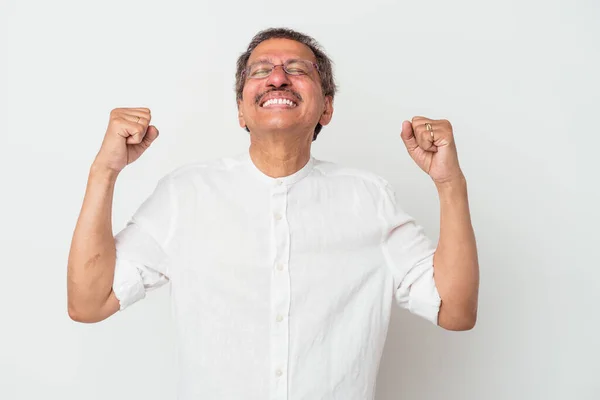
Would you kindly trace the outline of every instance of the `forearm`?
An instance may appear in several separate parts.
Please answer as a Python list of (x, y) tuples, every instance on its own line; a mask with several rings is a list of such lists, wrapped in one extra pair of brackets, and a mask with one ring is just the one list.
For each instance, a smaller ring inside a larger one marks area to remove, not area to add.
[(100, 169), (93, 165), (90, 169), (86, 191), (81, 211), (73, 235), (68, 261), (67, 284), (69, 313), (73, 319), (86, 319), (100, 310), (106, 302), (111, 293), (116, 260), (114, 239), (112, 231), (112, 204), (116, 175), (104, 169)]
[(460, 180), (437, 185), (441, 209), (440, 216), (440, 236), (438, 246), (434, 256), (434, 275), (435, 283), (442, 301), (438, 317), (438, 324), (442, 327), (452, 330), (460, 330), (471, 329), (475, 324), (477, 314), (479, 281), (479, 269), (476, 242), (470, 216), (466, 180), (462, 176)]

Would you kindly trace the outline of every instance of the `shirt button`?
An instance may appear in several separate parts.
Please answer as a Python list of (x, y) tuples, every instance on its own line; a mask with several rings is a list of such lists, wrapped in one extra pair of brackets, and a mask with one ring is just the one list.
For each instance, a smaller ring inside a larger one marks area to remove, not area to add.
[(282, 215), (279, 213), (275, 213), (274, 217), (275, 217), (276, 220), (280, 220), (282, 219)]
[(279, 271), (283, 270), (284, 266), (283, 263), (278, 263), (276, 267)]
[(278, 180), (276, 183), (277, 186), (280, 186), (284, 183), (283, 182), (282, 180)]
[(283, 320), (283, 316), (281, 315), (277, 315), (276, 320), (278, 322), (284, 321)]
[(276, 376), (280, 377), (280, 375), (281, 377), (283, 373), (281, 369), (279, 367), (275, 372)]

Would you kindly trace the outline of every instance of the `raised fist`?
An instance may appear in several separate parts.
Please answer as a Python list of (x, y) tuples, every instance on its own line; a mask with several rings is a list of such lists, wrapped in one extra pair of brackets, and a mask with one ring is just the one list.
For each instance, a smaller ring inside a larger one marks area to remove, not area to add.
[(151, 115), (149, 108), (116, 108), (111, 111), (108, 127), (101, 147), (94, 162), (96, 166), (104, 167), (116, 172), (120, 172), (124, 167), (138, 159), (158, 136), (159, 132), (155, 126), (150, 125)]

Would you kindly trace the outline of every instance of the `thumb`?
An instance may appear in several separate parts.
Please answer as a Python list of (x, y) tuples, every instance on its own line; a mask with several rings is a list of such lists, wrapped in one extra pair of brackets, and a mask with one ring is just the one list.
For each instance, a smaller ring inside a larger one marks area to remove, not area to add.
[(402, 126), (401, 137), (408, 149), (412, 149), (418, 145), (415, 138), (411, 122), (405, 120), (402, 124)]
[(146, 146), (148, 146), (159, 136), (159, 132), (157, 128), (155, 126), (151, 125), (150, 125), (147, 130), (143, 140), (144, 141)]

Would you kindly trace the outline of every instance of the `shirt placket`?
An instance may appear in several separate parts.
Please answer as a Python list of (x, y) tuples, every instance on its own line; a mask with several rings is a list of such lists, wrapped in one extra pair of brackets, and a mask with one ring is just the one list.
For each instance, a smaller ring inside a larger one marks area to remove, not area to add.
[(277, 181), (271, 192), (271, 206), (273, 229), (274, 258), (271, 270), (271, 327), (270, 331), (271, 339), (271, 370), (272, 376), (270, 388), (270, 400), (288, 400), (288, 364), (290, 289), (290, 279), (288, 267), (290, 244), (290, 233), (287, 217), (287, 186), (281, 181)]

